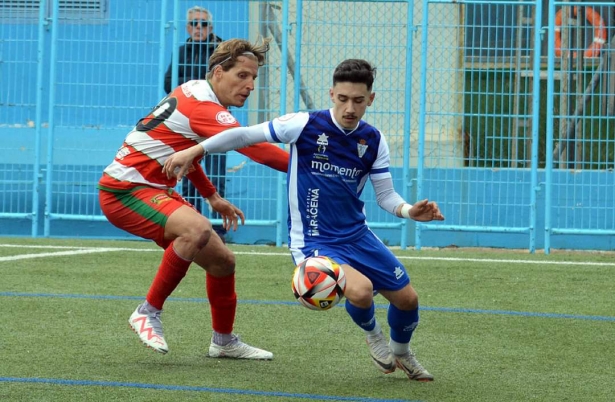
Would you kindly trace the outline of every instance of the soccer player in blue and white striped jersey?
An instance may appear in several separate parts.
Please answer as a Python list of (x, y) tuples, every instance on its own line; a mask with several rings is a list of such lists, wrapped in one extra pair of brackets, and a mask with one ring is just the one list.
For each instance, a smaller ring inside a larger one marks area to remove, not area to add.
[[(426, 199), (410, 205), (394, 190), (389, 165), (389, 149), (385, 138), (379, 130), (362, 120), (368, 106), (374, 102), (375, 94), (372, 90), (376, 70), (369, 62), (359, 59), (348, 59), (338, 65), (334, 72), (330, 96), (334, 106), (330, 109), (306, 113), (289, 114), (255, 126), (230, 129), (186, 150), (170, 156), (164, 164), (164, 170), (169, 177), (175, 176), (179, 179), (186, 173), (191, 161), (205, 153), (224, 152), (261, 142), (290, 144), (290, 159), (288, 168), (289, 246), (295, 265), (312, 256), (326, 256), (341, 264), (346, 276), (346, 310), (354, 322), (364, 330), (371, 357), (377, 368), (384, 373), (391, 373), (397, 368), (402, 369), (411, 380), (432, 381), (433, 377), (416, 359), (408, 344), (419, 321), (419, 309), (418, 298), (405, 267), (368, 227), (361, 194), (368, 179), (372, 182), (379, 206), (398, 217), (420, 221), (445, 220), (437, 204)], [(374, 292), (378, 292), (389, 301), (387, 321), (390, 327), (390, 338), (388, 342), (375, 316)]]

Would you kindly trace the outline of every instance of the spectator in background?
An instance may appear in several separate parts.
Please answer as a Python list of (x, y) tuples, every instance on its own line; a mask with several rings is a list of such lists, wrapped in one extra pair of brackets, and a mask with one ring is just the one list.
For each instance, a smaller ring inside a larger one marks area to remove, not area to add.
[[(209, 58), (216, 48), (223, 40), (213, 33), (213, 17), (210, 11), (200, 6), (194, 6), (188, 10), (186, 18), (187, 22), (186, 27), (189, 37), (179, 50), (177, 87), (188, 81), (198, 79), (206, 79)], [(225, 197), (225, 184), (226, 154), (207, 155), (204, 159), (205, 169), (210, 179), (221, 197)], [(182, 195), (202, 213), (206, 204), (191, 181), (186, 180), (182, 182)], [(172, 61), (165, 74), (165, 91), (168, 95), (173, 89), (172, 84)], [(214, 225), (212, 229), (225, 241), (226, 229), (221, 225)], [(212, 218), (221, 218), (217, 213), (212, 213)]]
[[(207, 9), (197, 6), (190, 8), (187, 12), (187, 31), (190, 36), (184, 45), (179, 48), (178, 75), (177, 86), (194, 79), (206, 79), (209, 58), (216, 48), (223, 40), (213, 33), (213, 16)], [(174, 88), (172, 86), (172, 62), (168, 68), (165, 75), (165, 91), (168, 95)]]

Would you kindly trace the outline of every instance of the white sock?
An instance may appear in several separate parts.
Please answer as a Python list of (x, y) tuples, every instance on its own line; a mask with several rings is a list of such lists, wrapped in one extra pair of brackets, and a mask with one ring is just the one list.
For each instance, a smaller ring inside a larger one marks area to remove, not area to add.
[(155, 313), (159, 311), (161, 311), (150, 304), (146, 301), (140, 305), (138, 310), (140, 314), (146, 314)]
[(376, 320), (375, 325), (375, 327), (370, 331), (365, 330), (365, 333), (369, 336), (373, 336), (377, 335), (382, 332), (382, 330), (380, 325)]
[(233, 335), (231, 334), (224, 334), (213, 331), (213, 343), (220, 346), (224, 346), (230, 343), (233, 339)]
[(409, 343), (398, 343), (391, 339), (389, 343), (389, 346), (394, 355), (399, 356), (405, 355), (405, 354), (409, 352)]

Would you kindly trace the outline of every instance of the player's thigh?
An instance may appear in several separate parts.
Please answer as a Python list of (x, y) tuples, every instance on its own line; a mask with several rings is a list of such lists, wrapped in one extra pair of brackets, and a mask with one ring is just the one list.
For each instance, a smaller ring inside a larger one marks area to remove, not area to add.
[(373, 293), (374, 287), (371, 279), (367, 276), (361, 270), (356, 268), (357, 260), (352, 258), (353, 252), (349, 252), (348, 247), (343, 245), (323, 244), (316, 244), (312, 247), (301, 250), (291, 250), (294, 260), (299, 263), (304, 259), (309, 257), (322, 256), (330, 258), (341, 265), (346, 277), (346, 288), (344, 293), (345, 297), (355, 305), (362, 307), (368, 307), (371, 303), (373, 299)]
[(155, 241), (159, 246), (166, 248), (172, 239), (165, 238), (165, 228), (171, 215), (178, 209), (185, 205), (189, 205), (176, 193), (150, 187), (142, 186), (130, 190), (117, 192), (99, 191), (99, 200), (101, 209), (110, 223), (119, 228), (139, 237)]
[(344, 292), (344, 296), (355, 305), (360, 306), (369, 307), (373, 299), (373, 286), (371, 281), (363, 274), (348, 264), (342, 264), (341, 266), (344, 272), (346, 279), (346, 288)]
[(186, 203), (175, 210), (168, 218), (165, 227), (165, 239), (174, 239), (179, 237), (192, 238), (202, 237), (206, 234), (205, 244), (209, 238), (208, 232), (211, 232), (212, 225), (208, 219), (195, 210), (193, 206)]

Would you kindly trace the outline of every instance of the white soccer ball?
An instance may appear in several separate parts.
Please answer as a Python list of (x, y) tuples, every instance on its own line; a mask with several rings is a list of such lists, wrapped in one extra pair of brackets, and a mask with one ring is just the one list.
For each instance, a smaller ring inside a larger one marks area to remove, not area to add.
[(340, 302), (344, 295), (346, 284), (345, 273), (340, 265), (328, 257), (310, 257), (299, 264), (295, 269), (291, 283), (293, 294), (302, 305), (312, 310), (328, 310)]

